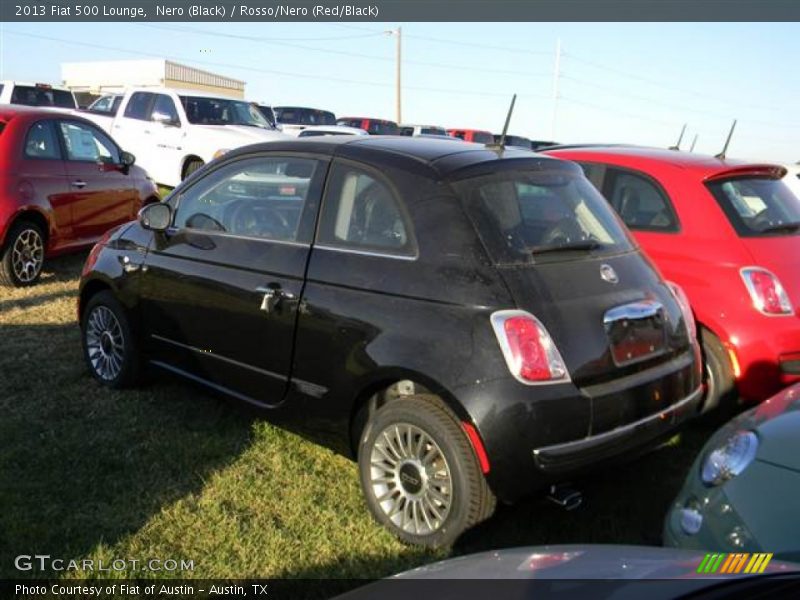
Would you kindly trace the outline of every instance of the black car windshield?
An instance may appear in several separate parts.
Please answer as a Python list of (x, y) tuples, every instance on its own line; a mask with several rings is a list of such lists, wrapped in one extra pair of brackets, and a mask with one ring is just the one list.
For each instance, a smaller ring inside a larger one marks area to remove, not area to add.
[(52, 107), (75, 109), (76, 105), (72, 93), (66, 90), (53, 89), (48, 87), (15, 85), (12, 92), (11, 103), (20, 105)]
[(751, 237), (785, 235), (794, 235), (800, 232), (800, 201), (781, 180), (768, 178), (744, 177), (708, 183), (708, 187), (738, 234), (744, 237)]
[(631, 250), (633, 245), (620, 221), (600, 194), (581, 174), (563, 169), (543, 170), (531, 168), (502, 171), (458, 181), (454, 186), (495, 264), (531, 264), (539, 262), (560, 260), (588, 254), (603, 255)]
[(263, 116), (257, 105), (248, 102), (230, 99), (194, 96), (179, 96), (184, 108), (189, 122), (195, 124), (218, 125), (240, 125), (258, 127), (266, 129), (273, 129)]
[(298, 107), (274, 107), (274, 111), (278, 122), (285, 124), (308, 125), (336, 125), (336, 120), (333, 112), (315, 109)]

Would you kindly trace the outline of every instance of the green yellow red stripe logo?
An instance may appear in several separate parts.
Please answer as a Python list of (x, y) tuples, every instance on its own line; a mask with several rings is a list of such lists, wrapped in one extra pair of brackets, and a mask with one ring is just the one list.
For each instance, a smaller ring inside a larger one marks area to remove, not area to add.
[(773, 553), (710, 553), (705, 555), (695, 571), (699, 574), (756, 574), (763, 573), (773, 556)]

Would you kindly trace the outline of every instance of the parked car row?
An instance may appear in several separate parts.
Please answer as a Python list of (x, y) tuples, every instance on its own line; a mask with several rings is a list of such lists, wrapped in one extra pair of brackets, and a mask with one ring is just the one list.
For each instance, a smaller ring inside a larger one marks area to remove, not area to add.
[[(656, 446), (697, 413), (780, 394), (766, 404), (789, 406), (781, 389), (800, 380), (799, 265), (800, 199), (789, 189), (798, 175), (782, 166), (629, 146), (551, 146), (539, 155), (529, 149), (544, 142), (508, 135), (501, 141), (487, 131), (394, 123), (297, 107), (271, 107), (190, 90), (135, 88), (100, 98), (86, 111), (58, 111), (53, 90), (16, 84), (11, 93), (34, 103), (42, 92), (50, 108), (0, 106), (0, 283), (20, 286), (35, 283), (46, 257), (95, 244), (82, 273), (79, 306), (84, 355), (93, 377), (110, 388), (134, 385), (145, 367), (161, 368), (265, 409), (274, 420), (357, 459), (366, 502), (376, 519), (406, 542), (434, 547), (449, 545), (466, 529), (491, 516), (497, 500), (506, 502)], [(778, 473), (763, 464), (797, 472), (797, 465), (779, 447), (798, 430), (790, 414), (777, 425), (765, 425), (763, 406), (713, 437), (686, 486), (667, 521), (667, 542), (700, 546), (736, 531), (757, 544), (752, 508), (723, 517), (707, 506), (745, 496), (724, 487), (748, 469), (741, 482), (767, 481)], [(177, 188), (161, 203), (155, 181)]]

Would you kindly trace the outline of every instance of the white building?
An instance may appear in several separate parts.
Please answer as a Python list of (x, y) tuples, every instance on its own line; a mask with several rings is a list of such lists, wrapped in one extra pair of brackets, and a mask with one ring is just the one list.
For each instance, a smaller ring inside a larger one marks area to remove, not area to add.
[(78, 96), (94, 96), (111, 93), (120, 93), (127, 86), (162, 86), (203, 91), (235, 98), (244, 98), (246, 82), (163, 59), (97, 61), (61, 63), (62, 82)]

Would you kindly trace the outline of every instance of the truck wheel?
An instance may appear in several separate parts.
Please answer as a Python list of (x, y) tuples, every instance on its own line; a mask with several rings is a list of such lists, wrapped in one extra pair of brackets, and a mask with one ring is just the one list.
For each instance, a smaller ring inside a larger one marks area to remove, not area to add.
[(111, 291), (106, 290), (98, 293), (89, 300), (81, 320), (82, 343), (85, 361), (93, 377), (103, 385), (117, 389), (132, 386), (139, 382), (140, 366), (140, 358), (135, 338), (132, 331), (129, 320), (123, 307), (116, 299)]
[(37, 225), (28, 221), (21, 221), (12, 226), (8, 234), (6, 244), (0, 256), (0, 284), (16, 287), (32, 286), (39, 279), (44, 261), (45, 247), (44, 238), (41, 228)]
[(188, 161), (184, 168), (183, 177), (182, 179), (186, 179), (193, 173), (199, 169), (204, 165), (203, 161), (199, 159), (193, 159)]
[(495, 499), (482, 473), (476, 456), (457, 419), (436, 396), (417, 395), (390, 402), (376, 411), (365, 427), (359, 446), (358, 459), (361, 484), (369, 509), (375, 518), (405, 543), (435, 548), (450, 546), (462, 532), (490, 516), (494, 512)]
[(737, 395), (733, 373), (729, 361), (728, 354), (718, 337), (705, 328), (700, 328), (700, 334), (704, 364), (704, 375), (705, 395), (702, 412), (706, 412), (719, 408), (725, 411), (730, 411), (736, 406)]

